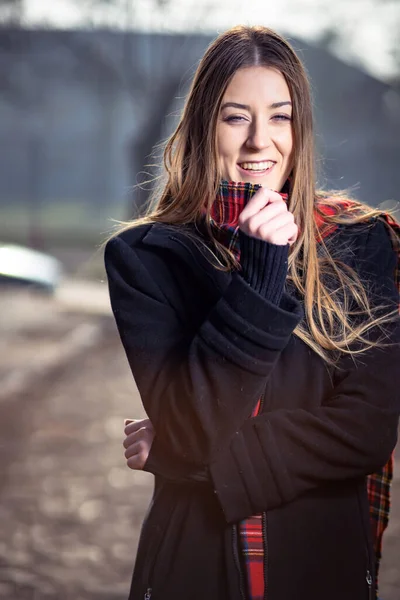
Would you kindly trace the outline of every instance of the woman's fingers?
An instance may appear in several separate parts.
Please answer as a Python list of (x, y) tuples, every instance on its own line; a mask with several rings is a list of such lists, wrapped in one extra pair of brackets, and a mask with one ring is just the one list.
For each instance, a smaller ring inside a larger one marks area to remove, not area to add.
[(247, 219), (242, 228), (247, 235), (254, 237), (258, 237), (259, 229), (264, 223), (271, 220), (278, 215), (287, 213), (287, 209), (286, 205), (282, 199), (280, 202), (274, 202), (268, 205), (263, 208), (258, 212)]
[(298, 228), (294, 221), (292, 213), (284, 213), (277, 216), (271, 220), (259, 226), (257, 236), (253, 236), (264, 240), (268, 240), (270, 244), (281, 245), (292, 244), (297, 238), (298, 232)]
[(128, 459), (127, 461), (127, 465), (130, 469), (135, 470), (143, 470), (144, 467), (147, 460), (147, 457), (145, 457), (141, 454), (136, 454)]
[(141, 429), (134, 431), (128, 435), (126, 437), (123, 442), (123, 446), (126, 448), (132, 444), (137, 442), (141, 440), (148, 440), (146, 439), (152, 440), (154, 437), (154, 432), (151, 428), (143, 427)]
[(271, 203), (276, 202), (284, 202), (280, 194), (267, 188), (260, 188), (249, 201), (243, 210), (240, 216), (239, 221), (239, 225), (244, 218), (245, 222), (248, 219), (252, 216), (256, 214), (266, 206)]
[(288, 238), (288, 244), (291, 246), (297, 240), (299, 232), (299, 227), (294, 223), (289, 233)]
[(141, 453), (144, 449), (143, 445), (140, 440), (139, 442), (135, 442), (128, 446), (124, 453), (125, 458), (128, 459), (133, 456)]
[(154, 433), (149, 430), (144, 429), (137, 432), (135, 432), (129, 436), (124, 440), (123, 445), (125, 448), (125, 458), (128, 458), (134, 454), (145, 453), (147, 456), (150, 451), (154, 438)]
[(153, 426), (151, 422), (148, 418), (144, 418), (146, 419), (125, 419), (125, 424), (124, 433), (127, 435), (142, 428), (146, 428), (152, 431), (154, 430)]
[(153, 435), (148, 430), (146, 436), (134, 441), (129, 443), (125, 446), (126, 448), (124, 455), (127, 460), (127, 464), (130, 468), (135, 469), (143, 469), (149, 455), (151, 448), (153, 440)]
[(297, 226), (294, 222), (294, 216), (288, 209), (287, 205), (279, 194), (270, 190), (265, 190), (259, 189), (242, 212), (239, 219), (239, 226), (242, 231), (248, 235), (276, 245), (281, 245), (292, 244), (297, 238), (298, 234), (298, 230)]
[(127, 466), (132, 469), (137, 470), (142, 470), (146, 462), (151, 449), (155, 434), (154, 429), (149, 419), (134, 420), (132, 419), (125, 419), (125, 431), (126, 437), (123, 442), (123, 444), (125, 451), (124, 455), (127, 460)]

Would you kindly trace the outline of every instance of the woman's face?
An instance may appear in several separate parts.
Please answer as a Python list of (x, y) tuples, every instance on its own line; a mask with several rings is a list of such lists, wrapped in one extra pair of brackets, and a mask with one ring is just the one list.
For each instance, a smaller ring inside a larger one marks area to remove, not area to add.
[(291, 96), (284, 77), (278, 70), (261, 66), (242, 68), (236, 72), (227, 88), (221, 104), (217, 128), (217, 151), (222, 178), (229, 181), (240, 181), (259, 184), (275, 191), (281, 190), (292, 168), (293, 140)]

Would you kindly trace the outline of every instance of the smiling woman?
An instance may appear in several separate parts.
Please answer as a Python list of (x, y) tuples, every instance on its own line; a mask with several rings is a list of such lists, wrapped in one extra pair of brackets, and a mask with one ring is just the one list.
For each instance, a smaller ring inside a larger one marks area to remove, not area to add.
[(242, 181), (251, 183), (255, 181), (261, 185), (273, 190), (281, 190), (292, 169), (293, 134), (292, 127), (292, 108), (290, 92), (285, 79), (278, 70), (261, 66), (255, 66), (242, 69), (236, 72), (227, 88), (222, 101), (221, 112), (217, 128), (217, 150), (221, 175), (226, 181)]
[(178, 126), (165, 148), (166, 184), (145, 217), (126, 224), (106, 245), (105, 259), (114, 316), (148, 419), (126, 424), (124, 446), (128, 466), (155, 474), (155, 492), (141, 534), (129, 600), (373, 600), (376, 596), (376, 578), (382, 532), (386, 524), (391, 452), (396, 442), (400, 400), (400, 331), (395, 276), (399, 246), (398, 226), (390, 216), (333, 193), (315, 190), (312, 107), (308, 79), (299, 59), (284, 38), (264, 27), (237, 27), (220, 35), (209, 47), (199, 65)]

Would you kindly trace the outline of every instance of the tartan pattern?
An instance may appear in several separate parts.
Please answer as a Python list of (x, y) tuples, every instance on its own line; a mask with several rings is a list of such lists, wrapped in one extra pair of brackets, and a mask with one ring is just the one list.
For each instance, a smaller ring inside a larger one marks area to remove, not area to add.
[(383, 534), (388, 524), (390, 509), (390, 493), (393, 476), (393, 455), (386, 465), (378, 472), (367, 477), (367, 487), (370, 510), (370, 519), (375, 556), (375, 571), (376, 583), (378, 580), (378, 575), (380, 562), (382, 555), (382, 542)]
[[(240, 182), (232, 182), (222, 181), (220, 185), (216, 200), (211, 207), (211, 218), (210, 223), (219, 242), (228, 249), (233, 252), (238, 260), (240, 256), (239, 241), (239, 231), (238, 222), (239, 216), (248, 201), (261, 186), (257, 184), (253, 184)], [(286, 202), (289, 194), (281, 193), (281, 196)]]
[(246, 573), (248, 596), (249, 600), (263, 600), (265, 584), (264, 581), (264, 543), (263, 536), (262, 515), (255, 515), (241, 522), (239, 529), (239, 538), (242, 556), (246, 565)]
[[(238, 218), (242, 210), (250, 198), (261, 186), (256, 184), (229, 182), (223, 181), (220, 186), (219, 192), (211, 210), (211, 225), (219, 242), (233, 252), (236, 258), (240, 258)], [(265, 585), (264, 560), (264, 543), (263, 538), (262, 515), (255, 515), (240, 522), (239, 527), (239, 540), (241, 552), (245, 566), (249, 600), (264, 600)], [(379, 471), (367, 477), (367, 487), (370, 510), (370, 518), (375, 556), (375, 574), (377, 579), (382, 550), (382, 536), (388, 524), (390, 508), (390, 492), (393, 475), (393, 455), (388, 463)], [(337, 200), (335, 206), (319, 203), (314, 213), (315, 222), (319, 229), (320, 239), (328, 237), (337, 229), (337, 225), (326, 220), (325, 216), (334, 215), (356, 205), (348, 200)], [(381, 218), (388, 228), (394, 249), (398, 256), (397, 268), (395, 275), (395, 280), (400, 293), (400, 225), (388, 214), (382, 213)], [(252, 413), (251, 417), (256, 416), (261, 408), (261, 400), (259, 400)], [(285, 193), (281, 193), (282, 198), (286, 201), (289, 195)], [(358, 214), (362, 214), (361, 206)]]
[(222, 181), (219, 188), (219, 192), (216, 199), (211, 208), (211, 225), (218, 241), (228, 249), (233, 252), (237, 259), (239, 258), (239, 231), (238, 222), (239, 216), (247, 202), (252, 196), (261, 186), (256, 184), (230, 182)]

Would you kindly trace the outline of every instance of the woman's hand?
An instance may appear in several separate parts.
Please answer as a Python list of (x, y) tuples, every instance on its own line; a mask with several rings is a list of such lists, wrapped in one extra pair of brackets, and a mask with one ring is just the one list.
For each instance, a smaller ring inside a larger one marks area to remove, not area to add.
[(146, 419), (139, 420), (125, 419), (125, 427), (124, 432), (126, 436), (123, 442), (123, 445), (125, 449), (125, 457), (127, 460), (127, 466), (134, 470), (142, 470), (147, 460), (155, 435), (154, 429), (150, 420)]
[(289, 211), (285, 202), (278, 193), (266, 188), (260, 188), (249, 201), (243, 210), (239, 218), (239, 227), (246, 235), (277, 245), (291, 245), (296, 241), (298, 234), (298, 228), (294, 221), (293, 214)]

